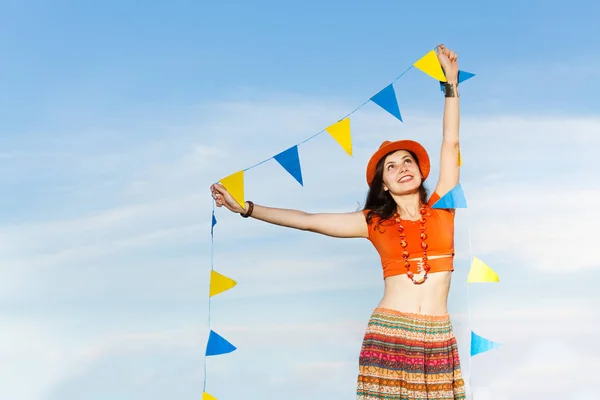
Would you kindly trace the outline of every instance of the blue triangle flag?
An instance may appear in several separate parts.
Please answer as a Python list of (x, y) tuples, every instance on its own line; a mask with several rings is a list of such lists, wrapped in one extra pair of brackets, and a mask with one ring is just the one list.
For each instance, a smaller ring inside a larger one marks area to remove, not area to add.
[[(475, 74), (468, 72), (459, 70), (458, 75), (458, 83), (460, 83), (469, 79), (475, 76)], [(440, 90), (443, 91), (444, 89), (444, 82), (440, 82)]]
[(221, 336), (212, 330), (211, 329), (208, 341), (206, 351), (206, 356), (211, 356), (224, 354), (232, 352), (237, 348), (234, 346)]
[(399, 108), (393, 84), (390, 84), (383, 89), (378, 93), (369, 99), (394, 116), (402, 122), (402, 119)]
[(471, 344), (470, 355), (473, 356), (502, 346), (498, 343), (491, 341), (480, 336), (471, 331)]
[(473, 73), (468, 72), (459, 70), (458, 75), (458, 83), (460, 83), (469, 79), (475, 76), (475, 74)]
[(299, 160), (298, 147), (296, 145), (274, 156), (275, 160), (303, 186), (303, 182), (300, 162)]
[(212, 218), (212, 223), (211, 230), (211, 234), (213, 234), (214, 228), (214, 227), (217, 223), (217, 222), (216, 218), (214, 214), (214, 210), (213, 209)]
[(432, 206), (432, 208), (446, 209), (467, 208), (467, 204), (461, 184), (459, 183), (451, 190), (443, 196), (436, 202)]

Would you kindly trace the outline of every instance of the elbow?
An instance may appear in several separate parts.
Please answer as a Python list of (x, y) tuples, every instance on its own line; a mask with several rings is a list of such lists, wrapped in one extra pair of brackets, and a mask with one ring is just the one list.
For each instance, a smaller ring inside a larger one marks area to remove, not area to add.
[(314, 232), (318, 232), (317, 218), (314, 214), (303, 212), (302, 211), (296, 228), (302, 231)]
[(443, 138), (443, 146), (449, 148), (454, 149), (458, 149), (459, 147), (459, 141), (458, 136), (450, 135), (445, 134)]

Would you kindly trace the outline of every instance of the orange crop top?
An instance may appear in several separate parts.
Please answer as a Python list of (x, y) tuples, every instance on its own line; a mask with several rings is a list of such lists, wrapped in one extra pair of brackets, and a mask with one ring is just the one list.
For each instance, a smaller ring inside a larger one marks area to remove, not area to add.
[[(441, 271), (454, 271), (453, 262), (454, 254), (454, 210), (428, 208), (427, 219), (425, 226), (427, 237), (426, 241), (428, 245), (427, 256), (450, 255), (452, 257), (428, 258), (430, 268), (429, 274)], [(407, 274), (402, 255), (403, 249), (400, 245), (400, 234), (394, 220), (383, 221), (378, 225), (379, 217), (373, 216), (369, 228), (369, 238), (379, 254), (381, 259), (384, 279), (390, 276)], [(408, 259), (422, 259), (423, 251), (421, 247), (420, 225), (418, 221), (403, 221), (408, 245), (406, 249), (410, 254)], [(431, 207), (440, 197), (435, 191), (427, 202)], [(410, 270), (415, 274), (419, 273), (417, 261), (410, 261)], [(363, 210), (364, 215), (367, 215), (368, 210)]]

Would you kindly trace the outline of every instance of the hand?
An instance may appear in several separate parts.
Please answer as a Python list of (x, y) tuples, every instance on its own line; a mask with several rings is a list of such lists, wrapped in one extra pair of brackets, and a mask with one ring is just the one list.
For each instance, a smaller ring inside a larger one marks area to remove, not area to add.
[(457, 60), (458, 56), (455, 52), (447, 48), (441, 43), (436, 49), (436, 53), (441, 66), (448, 82), (458, 82), (458, 65)]
[(211, 191), (217, 207), (225, 206), (229, 210), (236, 213), (242, 213), (246, 211), (240, 205), (226, 189), (223, 185), (219, 184), (212, 184), (211, 187)]

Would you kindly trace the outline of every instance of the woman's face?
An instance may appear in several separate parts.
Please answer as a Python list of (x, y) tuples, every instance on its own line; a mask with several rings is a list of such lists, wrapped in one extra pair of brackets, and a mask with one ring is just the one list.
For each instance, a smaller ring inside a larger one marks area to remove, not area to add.
[(383, 178), (384, 190), (390, 191), (392, 195), (400, 195), (413, 192), (419, 189), (422, 182), (422, 176), (417, 162), (409, 152), (404, 150), (400, 150), (388, 155), (385, 159), (383, 167)]

